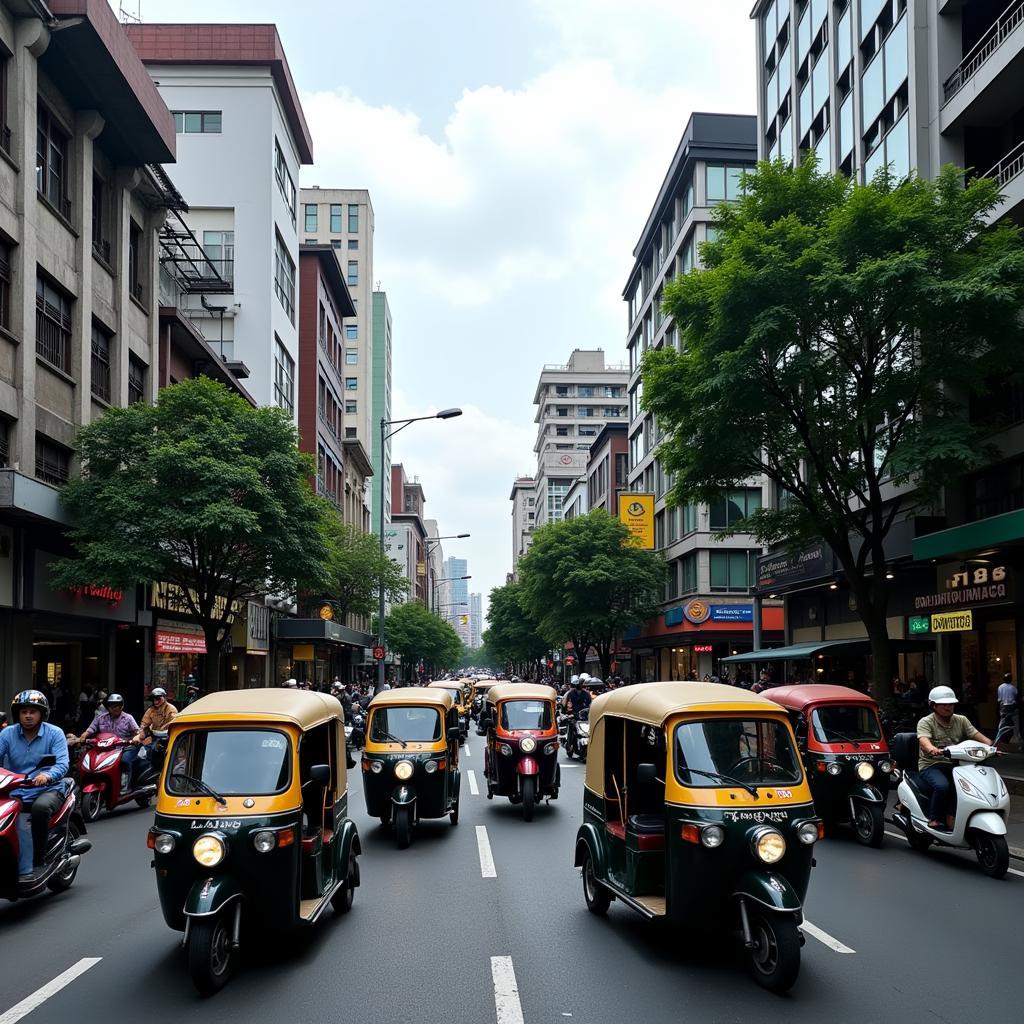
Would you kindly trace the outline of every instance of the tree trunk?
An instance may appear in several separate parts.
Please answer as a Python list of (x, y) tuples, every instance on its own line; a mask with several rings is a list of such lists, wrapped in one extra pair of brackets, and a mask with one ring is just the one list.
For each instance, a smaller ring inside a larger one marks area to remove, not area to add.
[(209, 693), (219, 690), (221, 682), (221, 649), (220, 626), (219, 622), (206, 621), (202, 623), (207, 653), (204, 659), (204, 676), (202, 680), (202, 692)]
[(611, 673), (610, 667), (612, 642), (598, 644), (598, 651), (602, 673), (602, 678), (606, 683)]

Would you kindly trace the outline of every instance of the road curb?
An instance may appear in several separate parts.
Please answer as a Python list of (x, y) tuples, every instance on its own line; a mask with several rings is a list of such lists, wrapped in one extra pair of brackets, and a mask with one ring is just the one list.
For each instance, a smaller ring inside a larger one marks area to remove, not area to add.
[(1024, 861), (1024, 849), (1012, 846), (1009, 846), (1009, 853), (1011, 858)]

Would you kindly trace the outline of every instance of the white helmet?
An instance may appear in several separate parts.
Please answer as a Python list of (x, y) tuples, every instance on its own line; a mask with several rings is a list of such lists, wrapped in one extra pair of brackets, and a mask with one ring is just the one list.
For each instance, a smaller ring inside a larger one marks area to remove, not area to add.
[(928, 695), (928, 704), (954, 704), (958, 703), (958, 699), (950, 686), (938, 686), (931, 689)]
[(580, 678), (579, 675), (573, 674), (570, 681), (570, 685), (574, 686), (578, 683)]
[(591, 678), (589, 674), (585, 672), (580, 674), (579, 679), (580, 684), (584, 684), (588, 682)]
[(296, 678), (289, 678), (284, 681), (282, 685), (286, 688), (297, 688), (298, 684)]

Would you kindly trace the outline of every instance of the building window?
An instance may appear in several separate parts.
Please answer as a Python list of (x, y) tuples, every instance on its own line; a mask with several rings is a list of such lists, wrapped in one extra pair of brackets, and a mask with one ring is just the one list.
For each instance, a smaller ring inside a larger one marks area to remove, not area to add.
[(345, 414), (357, 414), (358, 405), (357, 400), (345, 400)]
[(332, 249), (339, 250), (341, 249), (341, 239), (333, 239), (331, 242)]
[(67, 155), (69, 136), (46, 107), (39, 101), (37, 112), (36, 188), (38, 193), (42, 196), (65, 218), (70, 217), (71, 206), (68, 194), (68, 162)]
[(698, 511), (697, 506), (691, 504), (682, 507), (682, 537), (697, 531), (698, 526)]
[(318, 229), (317, 224), (317, 204), (305, 204), (304, 209), (304, 230), (308, 233), (316, 233)]
[(357, 428), (353, 427), (345, 427), (345, 439), (355, 439), (357, 436)]
[(175, 111), (173, 115), (177, 134), (218, 134), (222, 132), (222, 111)]
[(132, 353), (129, 353), (128, 370), (128, 405), (144, 402), (146, 394), (146, 374), (147, 366), (143, 361)]
[(748, 591), (755, 577), (754, 571), (757, 552), (741, 550), (742, 551), (710, 552), (710, 588), (712, 592)]
[(0, 327), (10, 330), (11, 324), (11, 296), (12, 274), (12, 246), (0, 240)]
[(345, 377), (345, 390), (350, 391), (358, 390), (358, 379), (354, 377)]
[(358, 340), (358, 324), (345, 324), (345, 336), (346, 340)]
[(142, 229), (135, 221), (130, 219), (129, 224), (129, 245), (128, 268), (129, 287), (131, 296), (141, 303), (143, 299), (143, 284), (141, 275), (143, 263), (143, 255), (142, 251), (143, 243)]
[(275, 176), (279, 189), (288, 209), (293, 227), (296, 221), (296, 190), (284, 154), (278, 141), (275, 138)]
[(679, 587), (678, 581), (679, 575), (678, 562), (674, 561), (666, 565), (667, 573), (666, 589), (665, 594), (666, 600), (672, 600), (678, 597)]
[(357, 238), (350, 238), (347, 242), (347, 247), (349, 251), (357, 251), (359, 247), (358, 240)]
[(280, 339), (275, 338), (276, 343), (275, 350), (274, 402), (279, 407), (286, 410), (290, 415), (294, 415), (294, 377), (295, 365), (293, 360)]
[(740, 198), (742, 190), (740, 184), (740, 180), (744, 171), (744, 167), (707, 164), (706, 169), (706, 197), (708, 205), (724, 201), (734, 201)]
[(203, 250), (208, 261), (218, 273), (224, 281), (229, 282), (233, 280), (234, 245), (234, 230), (229, 230), (203, 231)]
[(110, 402), (111, 392), (111, 336), (95, 322), (92, 326), (91, 339), (91, 392), (93, 396), (105, 402)]
[(71, 298), (42, 277), (37, 276), (36, 302), (36, 351), (39, 356), (65, 373), (69, 372), (71, 340)]
[(345, 365), (358, 365), (358, 349), (347, 348), (345, 351)]
[(347, 264), (347, 284), (350, 286), (354, 286), (358, 285), (358, 261), (354, 260), (349, 260)]
[(353, 233), (357, 233), (359, 229), (359, 206), (355, 204), (348, 205), (348, 232)]
[(8, 71), (11, 61), (10, 55), (0, 55), (0, 147), (7, 153), (11, 153), (11, 130), (8, 124), (7, 116), (8, 110)]
[(680, 594), (689, 594), (697, 591), (697, 556), (696, 552), (692, 552), (679, 560), (681, 581)]
[(91, 241), (93, 251), (96, 256), (109, 265), (111, 261), (109, 202), (108, 190), (105, 181), (98, 174), (93, 174), (91, 225), (92, 236)]
[(280, 234), (276, 234), (275, 259), (275, 278), (274, 285), (276, 294), (292, 323), (294, 323), (295, 281), (295, 265)]
[(330, 204), (330, 231), (333, 233), (342, 233), (342, 204)]
[(0, 417), (0, 468), (6, 468), (10, 466), (10, 421), (4, 418)]
[(710, 506), (710, 529), (715, 530), (727, 529), (740, 520), (749, 516), (762, 507), (762, 492), (760, 488), (747, 488), (729, 492), (728, 496), (717, 501)]
[(37, 479), (55, 486), (60, 486), (68, 481), (69, 476), (70, 455), (67, 449), (55, 444), (37, 433), (35, 449), (35, 475)]

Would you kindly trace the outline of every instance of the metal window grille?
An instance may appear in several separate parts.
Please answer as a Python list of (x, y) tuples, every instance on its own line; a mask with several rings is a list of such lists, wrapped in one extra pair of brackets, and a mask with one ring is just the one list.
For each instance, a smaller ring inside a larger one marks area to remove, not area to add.
[(91, 391), (94, 396), (106, 402), (110, 402), (111, 390), (110, 357), (110, 339), (98, 326), (93, 326), (91, 344)]
[(37, 435), (35, 458), (36, 462), (35, 475), (37, 479), (55, 486), (60, 486), (68, 480), (70, 459), (68, 452), (42, 438)]
[(70, 301), (52, 287), (39, 280), (37, 284), (36, 311), (36, 352), (45, 360), (64, 372), (69, 372), (69, 362), (71, 339)]
[(145, 396), (145, 376), (146, 368), (144, 364), (134, 356), (130, 354), (128, 373), (128, 405), (143, 401)]
[(10, 425), (8, 421), (0, 419), (0, 467), (8, 467), (10, 464), (9, 439), (9, 431)]
[(0, 244), (0, 324), (3, 328), (10, 329), (11, 299), (11, 251), (9, 246)]

